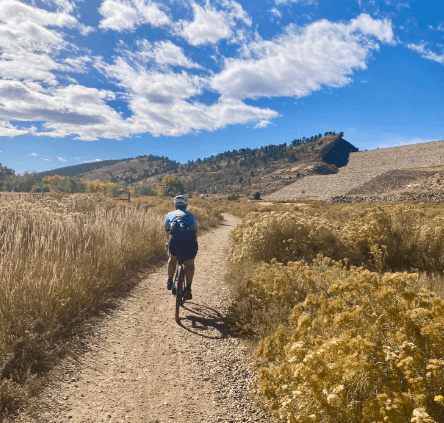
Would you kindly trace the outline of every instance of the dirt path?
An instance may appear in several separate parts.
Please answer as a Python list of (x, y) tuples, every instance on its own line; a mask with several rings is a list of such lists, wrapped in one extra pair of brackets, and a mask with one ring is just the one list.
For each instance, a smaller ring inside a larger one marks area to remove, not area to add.
[(78, 346), (82, 351), (76, 358), (68, 357), (54, 372), (54, 381), (36, 401), (38, 410), (21, 415), (15, 421), (47, 423), (64, 422), (142, 422), (146, 423), (181, 422), (272, 422), (271, 418), (254, 406), (250, 388), (253, 378), (250, 359), (241, 343), (230, 335), (223, 323), (222, 317), (229, 303), (228, 289), (222, 285), (225, 268), (225, 260), (229, 247), (229, 232), (241, 220), (226, 214), (222, 226), (199, 237), (199, 253), (196, 259), (196, 274), (193, 283), (193, 299), (185, 304), (179, 326), (175, 323), (173, 314), (174, 298), (166, 288), (166, 265), (146, 276), (129, 297), (123, 300), (118, 308), (103, 318), (94, 329), (95, 334), (87, 344)]

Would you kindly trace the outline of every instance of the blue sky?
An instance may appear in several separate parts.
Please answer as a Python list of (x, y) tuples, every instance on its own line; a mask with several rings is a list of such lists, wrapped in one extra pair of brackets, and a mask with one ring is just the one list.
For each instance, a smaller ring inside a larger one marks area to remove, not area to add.
[(98, 0), (0, 0), (0, 162), (18, 172), (48, 170), (90, 161), (123, 158), (152, 153), (184, 162), (228, 150), (281, 143), (327, 131), (345, 132), (343, 137), (362, 150), (444, 139), (444, 6), (441, 0), (342, 0)]

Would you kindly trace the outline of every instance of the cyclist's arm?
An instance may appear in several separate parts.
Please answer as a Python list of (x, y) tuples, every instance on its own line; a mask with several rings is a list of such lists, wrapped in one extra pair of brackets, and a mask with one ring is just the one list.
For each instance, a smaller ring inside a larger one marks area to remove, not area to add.
[(171, 228), (170, 229), (170, 224), (168, 216), (168, 214), (165, 219), (165, 225), (164, 225), (167, 238), (168, 239), (169, 239)]

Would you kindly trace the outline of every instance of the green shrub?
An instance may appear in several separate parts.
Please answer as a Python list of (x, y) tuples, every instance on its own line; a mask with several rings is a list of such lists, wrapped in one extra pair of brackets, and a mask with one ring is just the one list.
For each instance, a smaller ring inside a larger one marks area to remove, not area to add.
[(137, 193), (141, 195), (148, 196), (154, 196), (156, 195), (156, 191), (150, 187), (147, 186), (139, 188), (136, 192)]

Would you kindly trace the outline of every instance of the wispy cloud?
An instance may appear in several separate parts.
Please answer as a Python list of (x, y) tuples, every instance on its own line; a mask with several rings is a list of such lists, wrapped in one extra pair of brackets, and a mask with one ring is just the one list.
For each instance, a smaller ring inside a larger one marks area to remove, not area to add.
[(64, 158), (59, 156), (58, 159), (60, 162), (64, 162), (67, 160)]
[(49, 162), (52, 160), (46, 158), (42, 158), (42, 160)]
[(408, 44), (407, 46), (409, 49), (418, 53), (424, 58), (430, 60), (431, 60), (444, 65), (444, 50), (442, 54), (438, 54), (427, 48), (426, 47), (427, 43), (423, 42), (419, 44)]
[(268, 11), (270, 12), (275, 16), (279, 18), (283, 17), (282, 16), (282, 13), (276, 8), (272, 8), (272, 9)]
[(34, 152), (29, 155), (36, 157), (40, 155), (39, 154)]
[(276, 4), (293, 3), (304, 3), (308, 5), (310, 5), (317, 4), (317, 0), (275, 0)]
[(267, 120), (261, 120), (261, 121), (257, 123), (254, 127), (254, 129), (258, 129), (267, 127), (271, 122)]
[(100, 159), (94, 159), (96, 160), (91, 160), (83, 161), (83, 163), (88, 163), (99, 162), (103, 161)]
[(429, 29), (436, 31), (444, 31), (444, 22), (440, 22), (435, 28), (433, 25), (428, 25)]

